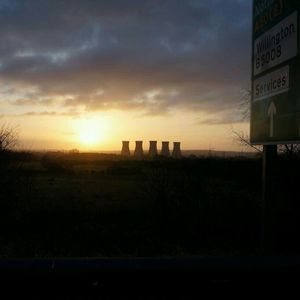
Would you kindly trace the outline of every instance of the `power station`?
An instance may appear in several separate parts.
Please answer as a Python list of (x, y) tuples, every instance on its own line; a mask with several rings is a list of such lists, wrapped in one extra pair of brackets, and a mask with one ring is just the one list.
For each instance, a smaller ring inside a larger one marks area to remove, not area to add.
[(148, 154), (150, 157), (154, 157), (158, 155), (157, 145), (157, 141), (149, 141), (149, 150)]
[[(152, 158), (158, 155), (158, 152), (160, 156), (166, 157), (170, 157), (171, 153), (169, 147), (169, 141), (162, 141), (162, 145), (161, 147), (160, 154), (159, 152), (157, 148), (157, 141), (153, 140), (152, 139), (149, 143), (148, 157)], [(134, 157), (139, 158), (146, 157), (144, 154), (143, 145), (143, 141), (139, 140), (140, 141), (135, 141)], [(180, 158), (182, 157), (181, 148), (181, 143), (179, 142), (173, 142), (172, 157), (176, 159)], [(130, 141), (122, 141), (122, 146), (121, 155), (126, 157), (130, 156), (130, 149), (129, 145)]]
[(142, 157), (144, 155), (143, 148), (143, 141), (136, 141), (135, 144), (134, 156), (137, 157)]
[(175, 158), (181, 158), (181, 155), (180, 142), (173, 142), (173, 148), (172, 157)]
[(122, 141), (122, 146), (121, 155), (124, 156), (130, 156), (129, 141)]
[(164, 141), (162, 142), (161, 155), (165, 157), (169, 157), (170, 156), (169, 143), (168, 141)]

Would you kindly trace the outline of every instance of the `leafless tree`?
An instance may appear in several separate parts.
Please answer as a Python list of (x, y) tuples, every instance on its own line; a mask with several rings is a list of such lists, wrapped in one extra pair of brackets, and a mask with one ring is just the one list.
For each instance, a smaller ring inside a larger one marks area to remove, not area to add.
[(278, 145), (278, 150), (279, 152), (284, 154), (291, 158), (295, 156), (295, 155), (299, 155), (300, 151), (300, 145), (298, 144), (286, 144), (282, 145)]
[[(250, 115), (251, 95), (251, 91), (248, 89), (241, 89), (240, 91), (241, 95), (239, 100), (238, 109), (238, 113), (241, 114), (241, 121), (249, 121), (250, 119)], [(234, 140), (241, 146), (247, 147), (252, 149), (258, 152), (262, 152), (262, 150), (261, 146), (256, 146), (251, 144), (249, 134), (241, 130), (238, 130), (232, 127), (231, 128), (231, 132), (233, 135)]]
[(243, 87), (240, 91), (241, 94), (239, 102), (239, 108), (238, 106), (239, 111), (242, 115), (242, 120), (246, 121), (250, 120), (250, 114), (251, 96), (251, 91), (248, 89), (244, 89)]
[(17, 146), (18, 142), (18, 128), (16, 127), (11, 126), (7, 124), (3, 124), (1, 125), (0, 126), (0, 151), (7, 151), (12, 150)]

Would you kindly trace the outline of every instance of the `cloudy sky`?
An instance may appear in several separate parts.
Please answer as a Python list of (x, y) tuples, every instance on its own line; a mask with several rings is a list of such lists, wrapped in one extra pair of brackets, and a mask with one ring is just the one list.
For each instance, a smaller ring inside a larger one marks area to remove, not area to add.
[(184, 149), (239, 149), (232, 138), (231, 127), (248, 131), (248, 123), (241, 121), (241, 115), (238, 109), (242, 89), (250, 89), (251, 6), (253, 1), (247, 0), (80, 0), (0, 0), (0, 121), (18, 126), (22, 147), (32, 149), (65, 149), (100, 150), (120, 149), (120, 140), (158, 140), (181, 141)]

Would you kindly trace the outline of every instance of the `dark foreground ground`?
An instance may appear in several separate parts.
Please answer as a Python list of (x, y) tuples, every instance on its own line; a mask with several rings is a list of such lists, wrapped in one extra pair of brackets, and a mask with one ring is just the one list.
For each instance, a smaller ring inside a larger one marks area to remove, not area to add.
[[(145, 161), (122, 160), (115, 156), (88, 157), (80, 154), (43, 155), (5, 153), (1, 155), (0, 164), (1, 181), (0, 200), (0, 257), (129, 257), (227, 255), (259, 255), (261, 226), (261, 158), (188, 158), (177, 160), (159, 158)], [(281, 156), (276, 169), (276, 195), (270, 221), (275, 234), (274, 247), (275, 254), (299, 254), (300, 250), (298, 238), (299, 226), (299, 196), (297, 189), (299, 178), (299, 159)]]

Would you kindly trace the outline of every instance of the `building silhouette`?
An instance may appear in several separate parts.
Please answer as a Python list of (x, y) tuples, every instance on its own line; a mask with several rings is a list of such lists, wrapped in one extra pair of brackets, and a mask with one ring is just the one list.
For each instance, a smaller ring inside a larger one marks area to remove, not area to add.
[[(158, 153), (157, 145), (157, 141), (153, 140), (152, 139), (149, 143), (148, 156), (150, 157), (154, 157), (159, 154)], [(136, 157), (140, 157), (140, 158), (144, 156), (143, 143), (143, 141), (135, 141), (135, 145), (134, 156)], [(181, 148), (181, 143), (179, 142), (173, 142), (172, 157), (175, 158), (180, 158), (182, 157)], [(162, 145), (160, 153), (160, 155), (166, 157), (170, 157), (171, 155), (169, 147), (169, 141), (162, 141)], [(122, 141), (122, 146), (121, 155), (124, 156), (130, 156), (130, 150), (129, 145), (130, 141)]]
[(144, 155), (143, 148), (143, 141), (136, 141), (135, 144), (134, 156), (138, 157), (142, 157)]
[(170, 155), (169, 145), (169, 141), (163, 141), (162, 143), (161, 154), (162, 156), (169, 157)]
[(181, 156), (180, 142), (173, 142), (173, 146), (172, 157), (175, 158), (181, 158), (182, 154)]
[(124, 156), (130, 156), (129, 141), (122, 141), (122, 146), (121, 155)]
[(153, 157), (157, 155), (158, 154), (157, 147), (157, 141), (149, 141), (149, 151), (148, 153), (150, 157)]

